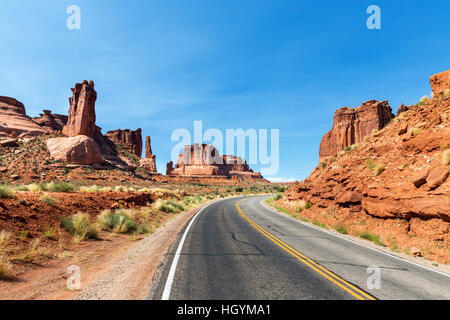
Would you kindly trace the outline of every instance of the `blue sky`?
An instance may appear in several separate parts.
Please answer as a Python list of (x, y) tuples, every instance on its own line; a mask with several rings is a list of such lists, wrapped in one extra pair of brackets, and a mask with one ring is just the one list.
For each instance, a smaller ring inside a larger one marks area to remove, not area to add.
[[(370, 99), (389, 100), (395, 112), (401, 103), (412, 104), (431, 91), (427, 79), (431, 75), (450, 68), (450, 2), (446, 0), (346, 1), (218, 1), (214, 0), (174, 1), (105, 1), (63, 0), (25, 1), (3, 1), (0, 5), (0, 95), (12, 96), (24, 103), (30, 116), (34, 116), (47, 108), (56, 113), (67, 113), (71, 86), (84, 79), (95, 81), (98, 94), (97, 107), (97, 124), (106, 131), (118, 128), (142, 128), (144, 135), (151, 135), (159, 171), (164, 172), (174, 144), (170, 139), (173, 129), (184, 128), (193, 131), (193, 120), (202, 120), (204, 128), (233, 129), (280, 129), (280, 169), (275, 178), (304, 180), (318, 163), (319, 144), (324, 133), (330, 129), (335, 109), (344, 106), (355, 107)], [(366, 8), (372, 4), (380, 5), (382, 15), (382, 30), (366, 29)], [(81, 8), (81, 30), (68, 30), (66, 8), (74, 4)]]

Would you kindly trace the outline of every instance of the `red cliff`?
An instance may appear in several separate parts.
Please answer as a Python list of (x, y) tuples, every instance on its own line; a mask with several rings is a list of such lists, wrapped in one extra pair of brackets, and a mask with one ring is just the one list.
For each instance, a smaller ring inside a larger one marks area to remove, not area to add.
[(142, 149), (143, 145), (142, 140), (142, 130), (138, 129), (134, 131), (129, 129), (122, 130), (118, 129), (116, 130), (107, 132), (106, 137), (116, 144), (119, 145), (126, 150), (140, 158), (141, 158), (142, 154)]
[(392, 110), (387, 101), (382, 102), (374, 100), (370, 100), (362, 104), (360, 107), (354, 108), (345, 107), (337, 110), (334, 117), (334, 124), (332, 130), (325, 134), (320, 145), (320, 158), (332, 157), (351, 145), (361, 143), (365, 136), (369, 136), (373, 130), (380, 130), (390, 122), (393, 117)]

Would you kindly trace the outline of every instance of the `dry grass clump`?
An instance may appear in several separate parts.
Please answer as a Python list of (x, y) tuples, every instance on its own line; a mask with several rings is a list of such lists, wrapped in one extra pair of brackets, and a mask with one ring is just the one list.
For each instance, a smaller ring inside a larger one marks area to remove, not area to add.
[(0, 198), (15, 198), (15, 194), (12, 188), (6, 185), (0, 185)]
[(112, 231), (118, 233), (131, 233), (137, 231), (138, 227), (136, 222), (131, 218), (130, 219), (131, 213), (130, 215), (131, 210), (122, 210), (120, 209), (115, 212), (108, 210), (104, 210), (101, 214), (97, 216), (97, 223), (102, 230), (108, 231)]
[(27, 262), (30, 262), (34, 260), (38, 254), (38, 247), (40, 243), (40, 239), (34, 239), (29, 245), (28, 249), (27, 250), (19, 259)]
[(411, 131), (412, 136), (416, 136), (420, 134), (423, 131), (420, 128), (414, 127), (410, 129), (410, 133)]
[(77, 240), (82, 241), (88, 239), (96, 239), (98, 236), (98, 231), (96, 227), (90, 222), (90, 217), (88, 214), (80, 212), (70, 217), (64, 217), (61, 221), (61, 227), (76, 237)]
[(442, 164), (445, 165), (449, 165), (450, 163), (450, 149), (446, 149), (448, 150), (444, 150), (442, 154)]
[(57, 204), (57, 200), (54, 198), (46, 194), (45, 194), (40, 197), (40, 201), (41, 201), (49, 205), (50, 206), (55, 206)]
[(181, 203), (177, 201), (173, 200), (164, 200), (160, 199), (153, 204), (154, 208), (158, 211), (159, 211), (167, 213), (177, 213), (185, 210), (185, 209)]
[(369, 158), (369, 159), (366, 160), (366, 163), (369, 168), (375, 176), (377, 176), (383, 172), (384, 170), (385, 172), (385, 167), (386, 166), (377, 164), (373, 161), (374, 160)]

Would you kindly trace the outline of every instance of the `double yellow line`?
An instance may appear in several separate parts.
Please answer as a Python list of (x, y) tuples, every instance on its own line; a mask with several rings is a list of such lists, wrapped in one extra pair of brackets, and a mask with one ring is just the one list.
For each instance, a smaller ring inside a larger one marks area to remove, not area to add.
[(236, 208), (241, 217), (249, 223), (253, 227), (274, 243), (306, 265), (324, 277), (344, 290), (356, 298), (360, 300), (376, 300), (375, 298), (341, 278), (335, 274), (323, 267), (299, 252), (277, 238), (270, 233), (265, 230), (253, 221), (244, 213), (240, 207), (240, 203), (246, 199), (242, 199), (236, 203)]

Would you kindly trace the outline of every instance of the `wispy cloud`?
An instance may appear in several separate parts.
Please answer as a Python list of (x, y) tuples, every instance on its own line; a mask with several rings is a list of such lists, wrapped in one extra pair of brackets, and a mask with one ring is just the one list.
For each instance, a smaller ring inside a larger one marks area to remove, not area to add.
[(294, 182), (298, 180), (294, 178), (291, 178), (287, 179), (289, 178), (277, 177), (270, 177), (265, 179), (269, 180), (271, 182), (275, 183), (290, 182)]

